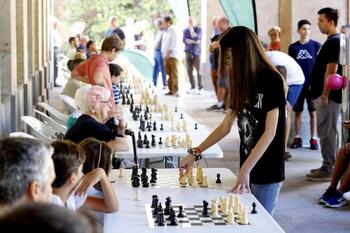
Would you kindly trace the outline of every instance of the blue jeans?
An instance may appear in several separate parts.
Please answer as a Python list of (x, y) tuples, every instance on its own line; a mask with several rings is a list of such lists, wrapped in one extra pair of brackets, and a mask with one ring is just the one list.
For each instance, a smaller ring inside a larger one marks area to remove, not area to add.
[(303, 86), (303, 84), (297, 85), (291, 85), (287, 86), (289, 87), (287, 95), (287, 100), (290, 104), (293, 107), (297, 101), (300, 94), (302, 90)]
[(153, 76), (153, 82), (154, 86), (157, 86), (157, 83), (159, 72), (161, 72), (163, 82), (163, 86), (167, 86), (166, 74), (163, 62), (163, 57), (162, 59), (161, 51), (160, 50), (156, 50), (154, 60)]
[(273, 211), (275, 207), (278, 200), (278, 196), (283, 183), (284, 182), (276, 182), (278, 183), (260, 184), (255, 184), (251, 183), (251, 192), (262, 205), (270, 215), (273, 215)]

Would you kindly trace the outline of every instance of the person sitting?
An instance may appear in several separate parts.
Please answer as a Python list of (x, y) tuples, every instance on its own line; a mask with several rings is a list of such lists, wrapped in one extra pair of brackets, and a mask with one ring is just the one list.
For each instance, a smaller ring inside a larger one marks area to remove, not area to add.
[[(85, 154), (86, 158), (84, 163), (82, 173), (87, 174), (97, 168), (102, 168), (105, 172), (108, 177), (110, 173), (112, 168), (112, 158), (113, 158), (111, 149), (105, 142), (92, 138), (85, 138), (79, 145)], [(102, 188), (101, 183), (99, 182), (89, 189), (88, 194), (90, 196), (103, 197), (104, 195)], [(101, 225), (103, 225), (103, 221), (104, 215), (99, 212), (95, 213), (96, 218)]]
[(98, 86), (92, 86), (87, 89), (87, 94), (85, 99), (84, 95), (81, 100), (85, 102), (85, 112), (77, 120), (73, 126), (69, 129), (65, 135), (64, 139), (74, 141), (72, 142), (78, 143), (85, 139), (85, 138), (92, 137), (105, 142), (111, 147), (113, 151), (124, 151), (129, 149), (129, 147), (125, 137), (124, 138), (125, 125), (121, 120), (117, 128), (114, 124), (106, 123), (109, 118), (108, 113), (110, 109), (109, 101), (110, 91), (104, 87)]
[[(71, 97), (74, 98), (76, 92), (82, 85), (82, 83), (76, 79), (68, 78), (67, 82), (64, 87), (62, 92), (61, 93), (62, 95), (66, 95)], [(80, 59), (69, 60), (67, 63), (67, 66), (70, 71), (74, 70), (74, 68), (86, 60), (82, 59), (78, 58)]]
[[(82, 207), (92, 210), (104, 212), (116, 212), (119, 208), (118, 200), (115, 192), (103, 168), (97, 168), (85, 174), (82, 173), (83, 165), (85, 161), (85, 155), (81, 148), (75, 143), (68, 141), (56, 141), (51, 144), (54, 148), (53, 158), (56, 175), (54, 182), (52, 183), (53, 191), (53, 203), (61, 206), (65, 206), (74, 211), (78, 210)], [(102, 198), (86, 195), (92, 186), (100, 182), (102, 192), (104, 194)]]
[[(341, 147), (338, 152), (335, 163), (334, 169), (332, 174), (330, 186), (329, 186), (324, 194), (319, 199), (318, 203), (327, 207), (338, 208), (347, 205), (348, 203), (347, 199), (344, 198), (343, 193), (350, 191), (350, 143), (347, 143)], [(350, 124), (344, 123), (345, 128), (350, 129)], [(343, 180), (340, 182), (341, 178)], [(340, 184), (338, 188), (339, 181)]]
[(121, 81), (121, 79), (120, 77), (123, 71), (123, 70), (119, 65), (112, 63), (109, 64), (109, 69), (111, 74), (112, 84), (112, 88), (114, 99), (116, 106), (119, 102), (120, 98), (120, 89), (119, 85)]
[(55, 177), (53, 162), (51, 158), (52, 152), (52, 148), (35, 139), (20, 137), (9, 137), (0, 141), (0, 209), (4, 209), (7, 207), (17, 204), (27, 202), (50, 202), (52, 197), (52, 191), (51, 184)]
[(27, 204), (22, 204), (10, 209), (9, 211), (5, 211), (0, 217), (0, 223), (2, 232), (39, 232), (62, 233), (92, 233), (97, 232), (95, 227), (86, 216), (80, 213), (75, 213), (65, 208), (55, 205), (47, 203), (25, 203)]
[(95, 41), (89, 40), (87, 43), (87, 59), (89, 59), (92, 54), (97, 54), (97, 50)]

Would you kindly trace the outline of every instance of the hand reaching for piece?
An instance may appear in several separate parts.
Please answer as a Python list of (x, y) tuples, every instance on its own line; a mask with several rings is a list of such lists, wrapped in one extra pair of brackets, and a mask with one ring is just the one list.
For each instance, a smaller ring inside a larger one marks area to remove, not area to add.
[(251, 193), (250, 192), (250, 176), (249, 172), (247, 172), (240, 170), (235, 186), (232, 188), (232, 192), (236, 193), (240, 193), (241, 194), (245, 192)]
[(192, 155), (187, 155), (187, 156), (182, 159), (181, 158), (180, 165), (180, 173), (183, 174), (183, 173), (187, 174), (189, 170), (190, 166), (191, 168), (193, 163), (194, 163), (195, 159)]

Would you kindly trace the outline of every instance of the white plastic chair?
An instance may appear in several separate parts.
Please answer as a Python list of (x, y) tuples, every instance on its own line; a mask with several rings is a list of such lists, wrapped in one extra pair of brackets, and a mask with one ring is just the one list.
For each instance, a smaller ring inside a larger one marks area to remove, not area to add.
[(21, 119), (21, 121), (31, 129), (31, 135), (44, 142), (45, 143), (51, 143), (56, 140), (57, 136), (56, 138), (55, 131), (51, 128), (46, 125), (46, 124), (35, 118), (31, 116), (22, 116)]
[(38, 103), (39, 104), (37, 105), (41, 107), (48, 113), (49, 116), (57, 122), (62, 125), (66, 125), (68, 118), (69, 117), (65, 114), (57, 110), (51, 106), (46, 103), (42, 102)]
[(37, 115), (37, 116), (41, 117), (39, 119), (53, 129), (58, 132), (62, 134), (63, 136), (67, 131), (67, 127), (63, 125), (62, 125), (44, 113), (38, 110), (34, 110)]
[(77, 110), (77, 107), (74, 99), (71, 97), (70, 96), (61, 94), (60, 96), (59, 94), (59, 96), (63, 101), (67, 110), (69, 113), (70, 114)]
[(9, 137), (17, 137), (26, 138), (37, 139), (37, 138), (29, 134), (22, 132), (11, 132), (9, 135)]

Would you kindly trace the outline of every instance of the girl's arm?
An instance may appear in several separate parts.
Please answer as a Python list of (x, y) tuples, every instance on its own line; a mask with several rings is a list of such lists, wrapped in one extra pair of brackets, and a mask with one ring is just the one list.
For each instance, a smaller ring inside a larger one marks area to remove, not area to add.
[(234, 192), (238, 192), (243, 193), (246, 189), (250, 193), (249, 183), (249, 179), (250, 173), (253, 168), (262, 156), (267, 149), (269, 145), (270, 145), (274, 138), (276, 133), (279, 115), (279, 109), (275, 108), (268, 112), (266, 117), (265, 128), (264, 132), (251, 152), (247, 159), (244, 163), (240, 169), (239, 175), (238, 175), (236, 183), (232, 190)]
[[(236, 116), (236, 113), (228, 109), (225, 117), (219, 126), (196, 148), (199, 149), (200, 153), (204, 151), (221, 140), (225, 136), (230, 133), (233, 124)], [(186, 174), (188, 171), (187, 167), (191, 167), (195, 159), (193, 155), (187, 155), (186, 157), (181, 160), (180, 167), (182, 173), (184, 169), (185, 171), (186, 169)]]

